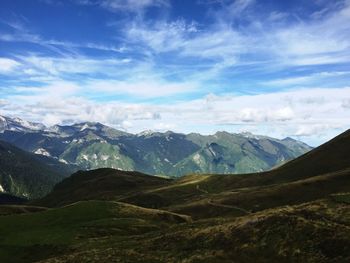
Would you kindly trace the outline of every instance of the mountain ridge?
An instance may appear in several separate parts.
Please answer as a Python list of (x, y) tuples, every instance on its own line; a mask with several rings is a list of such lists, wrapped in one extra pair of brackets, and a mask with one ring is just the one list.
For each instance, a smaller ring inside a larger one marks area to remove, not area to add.
[(255, 135), (248, 133), (235, 134), (222, 131), (211, 135), (203, 135), (194, 133), (186, 134), (169, 131), (163, 133), (146, 131), (138, 134), (133, 134), (117, 130), (97, 122), (84, 122), (71, 125), (56, 125), (42, 130), (34, 129), (30, 130), (26, 127), (19, 129), (9, 128), (0, 133), (0, 138), (24, 150), (39, 154), (43, 154), (56, 159), (63, 163), (76, 165), (83, 169), (92, 169), (108, 167), (124, 170), (135, 170), (149, 174), (173, 176), (181, 176), (188, 173), (244, 173), (264, 171), (309, 151), (311, 147), (299, 141), (292, 139), (275, 139), (267, 136)]

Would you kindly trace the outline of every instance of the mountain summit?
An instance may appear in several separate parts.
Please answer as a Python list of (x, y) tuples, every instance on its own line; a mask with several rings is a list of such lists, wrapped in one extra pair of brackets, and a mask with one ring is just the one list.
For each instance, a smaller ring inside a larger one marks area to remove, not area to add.
[(46, 129), (45, 125), (38, 123), (30, 122), (23, 120), (19, 118), (13, 118), (2, 116), (0, 114), (0, 133), (2, 133), (6, 131), (11, 131), (28, 132), (32, 132)]

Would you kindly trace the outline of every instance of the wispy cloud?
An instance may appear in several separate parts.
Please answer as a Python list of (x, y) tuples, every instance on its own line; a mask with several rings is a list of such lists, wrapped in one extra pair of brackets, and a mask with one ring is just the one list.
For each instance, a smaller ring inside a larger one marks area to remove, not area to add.
[[(135, 63), (131, 60), (127, 59), (94, 59), (83, 57), (70, 57), (62, 58), (44, 57), (32, 55), (30, 56), (17, 56), (19, 62), (12, 60), (0, 60), (0, 73), (2, 67), (6, 72), (8, 76), (16, 77), (17, 81), (8, 84), (6, 88), (11, 88), (12, 92), (17, 94), (21, 92), (28, 96), (28, 93), (44, 94), (58, 93), (54, 90), (65, 90), (65, 87), (74, 87), (76, 91), (86, 96), (99, 97), (103, 94), (114, 97), (118, 95), (125, 95), (141, 99), (166, 97), (194, 92), (199, 89), (199, 82), (187, 80), (185, 81), (174, 81), (168, 80), (158, 73), (147, 63)], [(41, 83), (37, 87), (33, 86), (25, 86), (19, 87), (16, 83), (32, 81)], [(77, 76), (82, 75), (86, 76), (85, 79)], [(7, 94), (11, 94), (6, 90)]]
[(4, 58), (0, 58), (0, 73), (8, 73), (12, 71), (17, 67), (21, 64), (20, 63), (12, 59)]
[(143, 10), (146, 8), (154, 6), (157, 7), (165, 7), (170, 5), (170, 3), (166, 0), (102, 0), (100, 4), (101, 4), (101, 6), (112, 10), (125, 11), (131, 11), (133, 12)]
[(96, 73), (112, 74), (115, 72), (115, 68), (124, 67), (129, 64), (131, 60), (127, 58), (121, 59), (95, 59), (84, 57), (76, 56), (72, 56), (63, 58), (47, 57), (32, 55), (28, 56), (18, 56), (17, 58), (25, 65), (27, 69), (34, 69), (36, 73), (43, 74), (49, 74), (58, 76), (69, 73), (70, 75), (81, 73), (91, 74)]
[(81, 5), (94, 6), (98, 6), (106, 9), (112, 12), (125, 12), (137, 13), (142, 12), (146, 9), (152, 7), (169, 7), (171, 3), (167, 0), (72, 0), (77, 4)]
[[(173, 51), (179, 57), (194, 57), (207, 60), (212, 60), (213, 65), (221, 65), (221, 68), (244, 65), (249, 61), (253, 63), (260, 63), (264, 61), (279, 67), (291, 67), (307, 65), (318, 65), (347, 63), (350, 55), (350, 42), (348, 36), (350, 30), (349, 21), (349, 14), (350, 6), (349, 2), (343, 2), (343, 6), (338, 4), (334, 10), (306, 23), (302, 20), (289, 20), (281, 23), (282, 19), (292, 15), (287, 13), (271, 12), (266, 18), (266, 14), (253, 13), (255, 1), (240, 0), (227, 4), (223, 4), (223, 8), (213, 14), (215, 19), (212, 24), (204, 26), (192, 21), (178, 20), (169, 22), (165, 20), (153, 22), (135, 20), (125, 32), (128, 41), (136, 47), (144, 47), (146, 51), (150, 50), (156, 54)], [(238, 13), (246, 12), (250, 10), (243, 27), (232, 26), (232, 21)]]
[(297, 75), (299, 76), (285, 78), (275, 79), (264, 82), (263, 83), (264, 85), (271, 86), (286, 87), (301, 85), (315, 85), (316, 83), (320, 83), (325, 81), (326, 80), (328, 81), (333, 78), (338, 78), (338, 77), (350, 75), (350, 72), (344, 71), (340, 72), (334, 71), (336, 72), (321, 72), (303, 76)]
[(14, 20), (0, 20), (0, 24), (4, 24), (8, 26), (13, 30), (5, 32), (0, 32), (0, 41), (6, 42), (23, 43), (28, 43), (35, 44), (41, 47), (45, 50), (50, 50), (60, 55), (64, 56), (68, 54), (77, 54), (79, 49), (90, 49), (103, 51), (107, 51), (119, 53), (122, 53), (126, 50), (125, 45), (115, 45), (103, 43), (83, 42), (73, 42), (65, 40), (48, 39), (43, 37), (39, 34), (29, 29), (31, 27), (27, 24), (30, 24), (25, 17), (21, 16)]

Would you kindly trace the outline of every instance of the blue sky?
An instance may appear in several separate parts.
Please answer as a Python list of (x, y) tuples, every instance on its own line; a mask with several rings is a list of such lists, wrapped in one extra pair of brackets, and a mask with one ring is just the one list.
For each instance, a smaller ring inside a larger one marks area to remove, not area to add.
[(19, 117), (49, 125), (82, 121), (97, 121), (131, 132), (139, 132), (143, 130), (172, 130), (180, 132), (199, 132), (207, 134), (220, 130), (235, 132), (245, 131), (279, 137), (292, 136), (315, 146), (349, 128), (350, 108), (350, 1), (302, 0), (288, 1), (268, 0), (103, 0), (2, 0), (0, 12), (0, 114)]

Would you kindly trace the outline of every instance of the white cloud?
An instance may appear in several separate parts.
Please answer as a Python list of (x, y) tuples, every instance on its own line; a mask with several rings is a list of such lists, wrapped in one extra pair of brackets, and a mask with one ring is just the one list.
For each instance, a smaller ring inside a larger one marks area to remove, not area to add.
[[(349, 36), (350, 26), (348, 22), (350, 17), (350, 2), (344, 1), (329, 4), (326, 11), (314, 18), (306, 22), (301, 20), (295, 21), (289, 19), (283, 22), (284, 17), (293, 17), (293, 14), (283, 13), (273, 11), (267, 14), (260, 14), (256, 1), (248, 0), (238, 0), (236, 1), (214, 1), (221, 4), (222, 8), (210, 13), (211, 20), (210, 24), (204, 25), (182, 19), (171, 20), (165, 15), (158, 19), (132, 18), (123, 24), (123, 29), (116, 27), (120, 30), (125, 30), (125, 40), (118, 36), (123, 41), (116, 46), (93, 43), (73, 43), (64, 41), (48, 40), (30, 32), (22, 26), (15, 28), (16, 32), (12, 34), (1, 34), (0, 39), (4, 41), (24, 41), (37, 44), (63, 55), (72, 54), (81, 48), (90, 48), (121, 53), (127, 51), (131, 54), (142, 54), (142, 58), (153, 59), (152, 54), (160, 54), (173, 51), (171, 65), (190, 58), (198, 58), (203, 65), (216, 69), (211, 71), (212, 77), (220, 76), (221, 70), (234, 66), (257, 65), (262, 70), (268, 70), (273, 67), (277, 68), (295, 66), (347, 63), (350, 58), (350, 43)], [(101, 5), (111, 10), (126, 11), (143, 10), (151, 6), (162, 7), (170, 6), (169, 1), (161, 0), (103, 0), (99, 1), (85, 0), (76, 1), (76, 3), (86, 5)], [(231, 21), (237, 17), (245, 21), (243, 25), (237, 26)], [(53, 68), (50, 64), (48, 68)]]
[(183, 47), (187, 37), (187, 35), (198, 31), (196, 23), (186, 23), (186, 21), (182, 19), (169, 22), (163, 21), (157, 22), (152, 25), (149, 25), (137, 22), (133, 23), (131, 27), (127, 29), (125, 33), (126, 33), (129, 40), (134, 43), (141, 42), (151, 48), (154, 52), (158, 53), (172, 51), (177, 50)]
[(300, 125), (294, 133), (293, 135), (296, 136), (314, 136), (315, 134), (319, 134), (318, 135), (328, 130), (333, 129), (342, 128), (342, 125), (326, 124), (314, 124), (310, 125)]
[(305, 84), (308, 84), (316, 82), (325, 81), (325, 80), (330, 81), (331, 78), (335, 78), (346, 75), (350, 75), (350, 72), (342, 71), (338, 71), (340, 72), (334, 71), (336, 72), (321, 72), (303, 76), (290, 77), (288, 78), (275, 79), (263, 82), (264, 85), (275, 86), (281, 87), (286, 86)]
[(247, 52), (245, 44), (246, 39), (242, 37), (239, 33), (231, 29), (227, 28), (219, 28), (213, 32), (204, 33), (197, 37), (187, 41), (184, 44), (183, 50), (180, 54), (191, 56), (206, 58), (219, 58), (223, 60), (230, 59), (235, 60), (235, 56), (243, 53)]
[(2, 99), (0, 99), (0, 108), (5, 106), (9, 104), (10, 103), (6, 100)]
[(226, 11), (232, 16), (234, 16), (241, 15), (243, 11), (244, 11), (248, 8), (252, 6), (255, 2), (255, 0), (235, 0), (234, 2), (233, 0), (231, 4), (227, 6)]
[(21, 64), (20, 63), (14, 60), (6, 58), (0, 58), (0, 73), (7, 73), (12, 71), (17, 67)]
[(77, 54), (77, 49), (93, 49), (97, 50), (113, 52), (122, 53), (126, 50), (125, 46), (117, 46), (113, 45), (103, 44), (88, 42), (84, 43), (82, 42), (76, 43), (68, 41), (61, 41), (50, 39), (46, 39), (39, 35), (31, 32), (23, 27), (13, 27), (15, 32), (7, 33), (0, 33), (0, 41), (9, 42), (22, 42), (31, 43), (39, 45), (44, 48), (63, 56), (74, 54)]
[(30, 102), (24, 103), (25, 98), (20, 97), (16, 97), (18, 104), (13, 102), (2, 109), (2, 114), (5, 114), (13, 116), (19, 116), (31, 120), (35, 119), (48, 125), (53, 125), (59, 123), (69, 123), (85, 121), (92, 121), (99, 122), (122, 129), (130, 128), (132, 125), (132, 121), (153, 120), (157, 120), (161, 117), (151, 105), (118, 103), (116, 102), (98, 103), (77, 97), (66, 96), (56, 97), (52, 94), (50, 98), (46, 96), (33, 98), (35, 100)]
[[(157, 54), (174, 50), (179, 58), (194, 57), (204, 59), (211, 59), (213, 67), (220, 64), (222, 69), (235, 65), (258, 64), (264, 61), (269, 62), (270, 66), (264, 63), (263, 68), (314, 65), (348, 63), (350, 56), (350, 43), (349, 36), (350, 26), (348, 22), (350, 17), (350, 2), (343, 2), (343, 5), (336, 4), (332, 11), (317, 19), (305, 22), (301, 20), (289, 20), (283, 23), (283, 19), (293, 14), (273, 12), (268, 16), (250, 11), (242, 17), (242, 13), (255, 8), (254, 1), (248, 0), (238, 0), (227, 4), (223, 4), (223, 8), (216, 12), (211, 13), (214, 22), (206, 26), (183, 20), (170, 21), (164, 20), (155, 22), (135, 20), (126, 31), (128, 41), (138, 47), (146, 47), (146, 53), (150, 49)], [(235, 19), (236, 14), (240, 14), (240, 18), (246, 21), (244, 26), (233, 26), (232, 19)], [(196, 30), (188, 30), (191, 28)]]
[[(180, 60), (190, 58), (199, 58), (210, 62), (211, 71), (216, 70), (214, 73), (216, 74), (218, 70), (238, 64), (240, 55), (247, 52), (254, 41), (244, 36), (226, 25), (218, 25), (208, 30), (201, 30), (198, 24), (181, 19), (169, 23), (164, 21), (149, 25), (137, 22), (127, 29), (125, 33), (129, 41), (135, 45), (141, 45), (147, 48), (145, 52), (148, 56), (149, 49), (153, 54), (159, 54), (169, 52), (176, 52), (176, 55)], [(208, 75), (204, 73), (201, 75)]]
[(25, 64), (27, 72), (31, 75), (34, 73), (57, 75), (60, 75), (64, 73), (74, 74), (79, 73), (107, 73), (111, 71), (114, 71), (115, 67), (128, 65), (127, 64), (132, 60), (128, 59), (92, 59), (84, 57), (71, 57), (59, 58), (36, 56), (33, 55), (29, 56), (19, 56), (18, 58)]
[[(292, 109), (289, 107), (282, 107), (280, 106), (279, 108), (269, 109), (267, 109), (264, 111), (258, 108), (244, 108), (238, 111), (237, 120), (235, 121), (247, 122), (251, 122), (255, 123), (262, 122), (269, 122), (280, 121), (282, 122), (290, 120), (294, 117), (294, 113)], [(229, 122), (233, 119), (229, 118), (226, 120), (228, 123)], [(224, 122), (226, 121), (225, 120), (222, 121)]]
[(286, 63), (298, 65), (308, 65), (331, 64), (348, 62), (350, 54), (350, 39), (348, 38), (350, 27), (348, 22), (350, 17), (350, 2), (345, 0), (341, 6), (336, 3), (337, 8), (332, 12), (328, 13), (320, 18), (305, 23), (302, 21), (292, 26), (285, 26), (274, 31), (270, 39), (274, 40), (270, 42), (272, 49), (277, 50), (279, 55), (284, 58)]
[(142, 11), (147, 8), (152, 7), (165, 7), (169, 6), (169, 2), (166, 0), (102, 0), (100, 3), (101, 6), (111, 11), (121, 11), (138, 12)]
[(342, 107), (347, 108), (345, 109), (350, 109), (350, 99), (343, 99), (342, 103)]
[(290, 15), (287, 13), (282, 12), (274, 11), (272, 12), (271, 12), (268, 18), (268, 20), (273, 21), (279, 21), (284, 19), (288, 17)]
[(200, 132), (205, 134), (224, 129), (233, 132), (247, 130), (262, 134), (267, 134), (278, 137), (294, 136), (314, 144), (318, 144), (349, 128), (350, 110), (347, 106), (350, 99), (350, 87), (324, 89), (314, 88), (265, 94), (237, 96), (229, 94), (220, 96), (213, 95), (189, 101), (166, 103), (155, 105), (144, 103), (107, 102), (103, 103), (96, 102), (75, 96), (77, 86), (62, 83), (55, 86), (47, 87), (44, 95), (35, 90), (36, 97), (23, 97), (15, 96), (8, 98), (9, 104), (2, 105), (2, 114), (16, 115), (37, 121), (42, 121), (49, 124), (83, 121), (97, 121), (133, 132), (139, 132), (147, 129), (166, 130), (173, 129), (179, 132)]
[[(16, 57), (22, 62), (11, 75), (15, 74), (17, 81), (10, 83), (11, 91), (15, 91), (23, 97), (27, 96), (30, 97), (29, 92), (33, 94), (43, 96), (47, 93), (56, 92), (55, 90), (63, 90), (68, 86), (75, 89), (75, 95), (82, 91), (81, 96), (99, 97), (102, 93), (106, 96), (126, 95), (138, 98), (156, 98), (188, 93), (198, 91), (200, 86), (198, 80), (192, 80), (187, 76), (187, 80), (181, 81), (182, 80), (171, 81), (164, 76), (161, 71), (159, 74), (151, 62), (135, 62), (127, 58), (117, 59), (92, 59), (84, 57), (67, 57), (63, 58), (45, 57), (32, 55), (30, 56), (20, 56)], [(25, 82), (32, 81), (39, 82), (41, 85), (31, 86), (26, 86), (16, 85), (21, 79)], [(77, 77), (79, 73), (87, 76), (83, 78)], [(100, 77), (94, 77), (94, 75), (100, 75)], [(70, 78), (69, 82), (64, 79)]]

